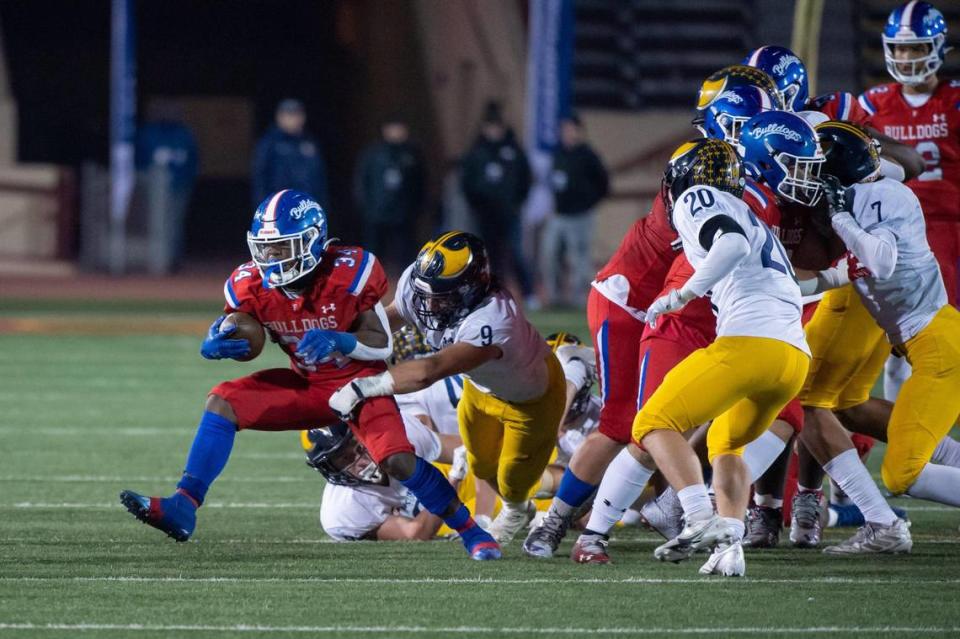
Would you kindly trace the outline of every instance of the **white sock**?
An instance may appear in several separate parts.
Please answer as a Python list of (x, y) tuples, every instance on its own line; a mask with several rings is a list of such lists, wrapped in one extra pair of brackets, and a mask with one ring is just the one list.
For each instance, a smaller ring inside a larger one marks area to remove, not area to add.
[(838, 455), (826, 463), (823, 467), (826, 473), (834, 480), (861, 511), (866, 521), (886, 526), (895, 522), (897, 518), (881, 494), (878, 487), (861, 461), (856, 450), (851, 448)]
[(834, 480), (830, 479), (830, 496), (829, 503), (840, 506), (847, 506), (853, 503), (850, 499), (835, 482)]
[(700, 521), (710, 518), (714, 513), (714, 508), (704, 484), (695, 484), (677, 491), (677, 496), (683, 509), (687, 522)]
[(931, 458), (931, 463), (960, 468), (960, 443), (948, 436), (942, 439), (937, 446)]
[(529, 501), (527, 500), (516, 502), (509, 502), (505, 500), (502, 500), (502, 505), (504, 510), (518, 511), (525, 512), (527, 508)]
[(754, 494), (754, 503), (759, 506), (778, 509), (783, 507), (783, 498), (776, 498), (772, 495)]
[(627, 449), (623, 449), (613, 460), (608, 467), (599, 486), (586, 529), (596, 533), (607, 534), (621, 518), (625, 512), (639, 497), (654, 471), (647, 468), (634, 459)]
[(905, 357), (898, 357), (890, 355), (885, 364), (883, 378), (884, 398), (891, 402), (895, 401), (903, 384), (910, 376), (912, 369)]
[(734, 534), (734, 542), (742, 541), (745, 531), (745, 525), (743, 520), (730, 517), (724, 517), (724, 520), (733, 532)]
[(953, 506), (960, 506), (960, 469), (948, 466), (927, 463), (921, 471), (917, 479), (907, 491), (909, 495), (916, 498), (929, 500)]
[(768, 430), (763, 432), (760, 436), (745, 447), (742, 458), (749, 470), (751, 482), (755, 482), (772, 464), (779, 456), (787, 445), (775, 434)]

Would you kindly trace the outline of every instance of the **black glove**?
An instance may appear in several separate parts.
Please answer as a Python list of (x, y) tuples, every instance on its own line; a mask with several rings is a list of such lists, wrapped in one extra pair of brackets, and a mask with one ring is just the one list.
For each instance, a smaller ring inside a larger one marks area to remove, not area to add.
[(827, 174), (823, 176), (821, 181), (825, 199), (829, 208), (831, 218), (838, 214), (845, 212), (852, 214), (853, 210), (854, 198), (855, 193), (852, 188), (844, 187), (835, 176)]

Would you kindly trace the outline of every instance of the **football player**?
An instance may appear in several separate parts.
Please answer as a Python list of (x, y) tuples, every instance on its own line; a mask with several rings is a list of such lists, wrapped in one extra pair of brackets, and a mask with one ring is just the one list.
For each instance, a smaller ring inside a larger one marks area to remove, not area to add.
[[(931, 463), (933, 452), (955, 423), (960, 407), (960, 314), (948, 301), (940, 271), (926, 239), (922, 208), (916, 195), (908, 187), (880, 175), (876, 145), (864, 130), (848, 123), (830, 122), (817, 126), (827, 158), (825, 188), (828, 192), (832, 227), (869, 272), (853, 286), (871, 315), (882, 326), (892, 347), (914, 367), (894, 406), (887, 431), (888, 443), (881, 471), (885, 486), (894, 493), (960, 506), (960, 469)], [(874, 521), (864, 512), (867, 522), (852, 539), (824, 551), (836, 555), (909, 552), (912, 546), (907, 523), (900, 519), (890, 522)], [(814, 292), (833, 285), (821, 277), (804, 282), (814, 284)]]
[[(338, 541), (373, 540), (385, 541), (396, 540), (419, 541), (433, 539), (442, 523), (441, 519), (421, 507), (420, 503), (404, 485), (384, 473), (345, 423), (338, 423), (332, 426), (301, 431), (301, 442), (306, 452), (307, 464), (322, 474), (326, 481), (321, 501), (320, 526), (332, 538)], [(401, 411), (406, 433), (418, 456), (432, 463), (440, 457), (441, 447), (438, 435), (409, 413)]]
[[(529, 555), (546, 558), (551, 557), (562, 539), (573, 516), (597, 489), (607, 467), (629, 441), (632, 422), (638, 406), (638, 391), (642, 367), (641, 339), (644, 333), (643, 311), (656, 297), (679, 251), (678, 237), (667, 216), (662, 194), (658, 194), (649, 213), (634, 223), (609, 261), (597, 274), (588, 297), (587, 318), (595, 346), (601, 405), (599, 428), (586, 438), (567, 467), (544, 525), (532, 532), (523, 548)], [(716, 102), (716, 108), (693, 122), (698, 125), (711, 116), (711, 129), (724, 136), (736, 134), (737, 120), (751, 104), (761, 109), (764, 105), (783, 106), (771, 77), (756, 69), (739, 65), (725, 68), (711, 75), (703, 83), (697, 105), (701, 113)], [(665, 370), (681, 359), (683, 354), (674, 361), (664, 361)], [(765, 91), (765, 96), (753, 98), (758, 89)], [(596, 535), (597, 543), (605, 543), (605, 538)]]
[[(882, 405), (883, 400), (871, 399), (869, 394), (888, 354), (882, 331), (863, 308), (851, 288), (827, 292), (806, 328), (807, 337), (813, 356), (810, 373), (800, 398), (805, 408), (805, 421), (809, 425), (799, 447), (799, 487), (791, 486), (788, 491), (793, 497), (790, 538), (797, 547), (815, 547), (820, 538), (823, 469), (807, 448), (806, 441), (819, 448), (819, 459), (831, 459), (854, 446), (864, 459), (875, 440), (859, 433), (848, 439), (841, 431), (840, 422), (858, 433), (884, 431), (889, 407)], [(870, 116), (849, 93), (841, 92), (829, 93), (810, 100), (805, 65), (793, 52), (783, 47), (765, 46), (750, 53), (745, 62), (769, 73), (785, 96), (787, 108), (799, 113), (813, 124), (830, 119), (852, 121), (870, 127)], [(758, 481), (746, 543), (758, 547), (775, 545), (783, 518), (781, 511), (785, 458)], [(922, 158), (913, 149), (869, 128), (882, 145), (881, 165), (883, 174), (898, 180), (915, 177), (923, 170)]]
[(366, 377), (357, 377), (342, 386), (330, 397), (330, 408), (344, 416), (383, 397), (418, 390), (452, 374), (464, 374), (464, 388), (458, 408), (459, 429), (468, 453), (468, 464), (474, 475), (490, 484), (502, 498), (503, 507), (490, 528), (495, 538), (507, 542), (532, 519), (536, 511), (531, 497), (552, 454), (565, 405), (566, 390), (562, 366), (535, 328), (526, 320), (512, 296), (491, 276), (486, 249), (481, 240), (470, 233), (453, 231), (425, 244), (414, 263), (401, 274), (394, 301), (386, 311), (392, 326), (398, 328), (403, 323), (413, 324), (426, 335), (428, 343), (438, 352), (428, 357), (401, 363), (388, 372)]
[[(773, 152), (782, 152), (793, 157), (778, 171), (767, 171), (766, 177), (770, 186), (777, 191), (779, 198), (767, 186), (751, 180), (746, 181), (743, 198), (758, 219), (777, 231), (782, 224), (777, 200), (809, 203), (818, 197), (817, 167), (823, 160), (812, 128), (795, 115), (773, 111), (761, 111), (746, 124), (767, 131), (764, 145)], [(576, 563), (607, 563), (609, 559), (606, 549), (609, 532), (624, 512), (639, 496), (655, 468), (652, 459), (637, 447), (631, 446), (611, 462), (601, 483), (587, 529), (579, 537), (571, 555)], [(708, 346), (716, 337), (716, 320), (707, 300), (692, 301), (679, 312), (665, 317), (656, 327), (646, 327), (641, 344), (644, 364), (637, 407), (642, 407), (644, 398), (654, 393), (670, 370), (695, 350)], [(792, 402), (785, 407), (772, 427), (746, 447), (743, 455), (752, 479), (756, 478), (777, 458), (796, 432), (802, 428), (802, 414), (798, 403)], [(669, 490), (644, 506), (641, 512), (646, 524), (668, 538), (674, 537), (679, 531), (681, 509), (674, 492)], [(666, 281), (662, 295), (681, 287), (694, 272), (688, 261), (682, 255), (675, 263)], [(720, 137), (710, 126), (704, 130)], [(723, 102), (722, 93), (713, 104)]]
[[(326, 214), (313, 198), (303, 192), (284, 190), (271, 195), (257, 207), (247, 239), (253, 261), (239, 266), (225, 282), (226, 312), (240, 311), (251, 315), (269, 331), (271, 337), (290, 358), (291, 368), (269, 369), (215, 386), (208, 395), (204, 412), (176, 492), (169, 497), (148, 497), (125, 489), (120, 500), (134, 516), (179, 541), (187, 541), (195, 529), (196, 513), (208, 490), (227, 463), (237, 431), (248, 429), (273, 431), (300, 430), (305, 423), (324, 424), (338, 421), (327, 403), (335, 389), (351, 379), (381, 374), (392, 349), (387, 317), (380, 300), (387, 288), (386, 275), (374, 256), (361, 248), (334, 245), (328, 240)], [(350, 428), (385, 474), (399, 481), (430, 511), (458, 531), (472, 559), (498, 559), (500, 547), (472, 518), (440, 471), (415, 454), (392, 396), (368, 401), (349, 421)], [(232, 330), (220, 330), (222, 316), (213, 323), (200, 351), (208, 359), (246, 356), (251, 348), (247, 340), (231, 338)]]
[[(955, 107), (960, 100), (960, 81), (943, 79), (938, 75), (948, 49), (946, 44), (947, 24), (942, 14), (931, 4), (914, 0), (905, 3), (892, 11), (883, 30), (882, 38), (887, 71), (895, 81), (873, 87), (860, 96), (859, 102), (869, 114), (873, 125), (887, 135), (916, 148), (925, 162), (924, 172), (906, 184), (918, 195), (926, 220), (928, 242), (940, 266), (949, 302), (956, 307), (960, 302), (960, 142), (960, 111)], [(904, 357), (891, 357), (887, 363), (884, 379), (884, 391), (887, 399), (894, 400), (900, 386), (909, 374), (909, 365)]]
[[(706, 139), (686, 143), (673, 154), (661, 185), (671, 206), (671, 218), (681, 238), (684, 252), (696, 272), (684, 285), (655, 300), (646, 313), (646, 321), (654, 326), (661, 315), (681, 310), (687, 303), (712, 291), (711, 300), (717, 311), (717, 338), (709, 347), (697, 350), (671, 370), (634, 418), (632, 437), (648, 451), (676, 492), (683, 508), (686, 524), (680, 535), (655, 549), (658, 560), (684, 561), (701, 547), (715, 550), (701, 569), (702, 574), (743, 575), (745, 570), (741, 541), (744, 530), (743, 517), (749, 496), (748, 471), (741, 457), (744, 447), (764, 432), (801, 387), (810, 359), (800, 322), (800, 291), (783, 246), (740, 198), (745, 183), (742, 161), (734, 148), (722, 141)], [(708, 494), (698, 457), (680, 433), (712, 420), (707, 443), (717, 501), (716, 512)]]

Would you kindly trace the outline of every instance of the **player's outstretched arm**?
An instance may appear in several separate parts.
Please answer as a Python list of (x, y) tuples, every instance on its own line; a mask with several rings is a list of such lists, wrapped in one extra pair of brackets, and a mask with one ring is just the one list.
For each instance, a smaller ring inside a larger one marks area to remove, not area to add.
[(331, 397), (329, 404), (334, 411), (345, 418), (352, 414), (357, 405), (365, 398), (415, 392), (431, 385), (441, 379), (459, 373), (466, 373), (491, 360), (500, 358), (502, 354), (500, 347), (494, 345), (476, 346), (466, 343), (456, 343), (444, 348), (435, 355), (400, 363), (389, 371), (373, 376), (356, 378), (336, 391)]
[(425, 509), (419, 512), (414, 519), (396, 515), (389, 516), (375, 531), (376, 539), (380, 541), (427, 541), (434, 537), (442, 524), (442, 520)]
[(392, 354), (392, 334), (388, 329), (389, 323), (386, 312), (381, 303), (377, 303), (373, 309), (361, 313), (348, 332), (319, 329), (308, 331), (298, 344), (297, 355), (308, 365), (312, 365), (325, 359), (333, 353), (338, 352), (353, 359), (367, 361), (378, 361), (387, 359)]
[[(906, 181), (914, 178), (925, 171), (925, 163), (922, 156), (913, 148), (879, 132), (875, 129), (868, 127), (868, 132), (881, 144), (881, 160), (883, 164), (882, 172), (886, 177), (890, 177), (899, 181)], [(896, 168), (889, 165), (891, 161), (896, 163), (901, 170), (897, 173)]]
[(869, 232), (861, 227), (853, 215), (855, 192), (853, 188), (844, 188), (834, 176), (828, 175), (823, 178), (824, 193), (830, 207), (831, 225), (853, 255), (877, 278), (881, 280), (889, 278), (893, 273), (897, 262), (898, 252), (895, 235), (883, 226), (883, 221), (878, 219)]

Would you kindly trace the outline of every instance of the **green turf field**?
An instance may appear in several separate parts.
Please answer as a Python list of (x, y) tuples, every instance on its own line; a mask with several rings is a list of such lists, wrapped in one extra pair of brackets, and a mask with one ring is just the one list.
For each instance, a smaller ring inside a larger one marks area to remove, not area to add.
[[(122, 488), (168, 493), (178, 477), (207, 389), (216, 382), (267, 365), (284, 365), (275, 352), (251, 364), (208, 362), (198, 356), (199, 337), (155, 333), (148, 335), (0, 335), (0, 637), (349, 637), (456, 637), (801, 636), (960, 636), (960, 542), (958, 513), (931, 504), (897, 500), (910, 509), (916, 548), (912, 556), (845, 560), (828, 559), (817, 552), (785, 550), (748, 553), (748, 577), (737, 581), (698, 577), (699, 561), (667, 566), (651, 560), (656, 537), (633, 530), (619, 531), (612, 546), (615, 566), (577, 567), (564, 558), (546, 563), (522, 557), (518, 540), (508, 546), (503, 562), (470, 563), (458, 542), (329, 544), (317, 526), (321, 480), (304, 465), (295, 433), (239, 435), (230, 465), (212, 490), (192, 542), (178, 545), (135, 520), (117, 503)], [(206, 307), (121, 304), (108, 314), (136, 331), (138, 314), (170, 313), (204, 320)], [(536, 318), (544, 332), (561, 328), (586, 332), (577, 314)], [(62, 313), (62, 308), (0, 306), (0, 315)], [(88, 313), (79, 303), (68, 312)], [(850, 533), (827, 532), (830, 540)]]

